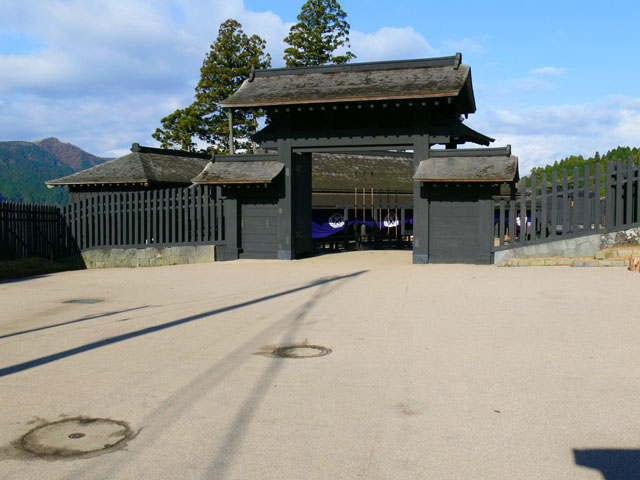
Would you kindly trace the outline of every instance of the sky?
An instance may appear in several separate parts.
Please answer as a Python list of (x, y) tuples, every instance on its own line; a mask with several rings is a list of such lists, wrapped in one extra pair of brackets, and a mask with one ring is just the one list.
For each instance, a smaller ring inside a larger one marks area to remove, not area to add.
[[(350, 40), (355, 62), (448, 56), (461, 51), (464, 63), (471, 66), (477, 109), (464, 123), (496, 140), (492, 146), (510, 145), (520, 160), (521, 173), (572, 154), (588, 156), (605, 152), (619, 145), (640, 146), (640, 4), (636, 1), (497, 1), (339, 0), (351, 26)], [(284, 39), (300, 11), (303, 0), (1, 0), (0, 5), (0, 141), (17, 140), (30, 141), (53, 136), (100, 156), (118, 156), (127, 153), (132, 143), (158, 146), (151, 136), (164, 116), (191, 103), (203, 60), (216, 37), (220, 23), (230, 17), (240, 21), (245, 32), (265, 38), (274, 68), (283, 66)]]

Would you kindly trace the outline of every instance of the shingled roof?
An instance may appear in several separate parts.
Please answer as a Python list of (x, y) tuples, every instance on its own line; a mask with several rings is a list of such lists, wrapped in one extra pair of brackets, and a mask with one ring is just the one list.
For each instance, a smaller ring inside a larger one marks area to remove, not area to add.
[(232, 107), (236, 108), (346, 102), (354, 102), (384, 100), (425, 99), (449, 97), (462, 97), (460, 113), (472, 113), (476, 110), (471, 79), (471, 70), (469, 66), (461, 64), (461, 53), (455, 56), (412, 60), (360, 63), (314, 67), (269, 69), (256, 71), (236, 92), (221, 103), (222, 107)]
[(242, 184), (271, 183), (280, 173), (284, 168), (284, 163), (270, 159), (268, 160), (251, 160), (249, 156), (243, 156), (241, 160), (221, 161), (217, 161), (208, 163), (203, 171), (193, 179), (193, 183), (216, 184)]
[(386, 191), (411, 193), (413, 188), (412, 180), (413, 168), (412, 153), (395, 153), (381, 152), (379, 153), (356, 154), (348, 153), (313, 153), (312, 170), (312, 192), (349, 192), (357, 188), (374, 188), (374, 191)]
[(118, 184), (190, 184), (192, 178), (201, 172), (212, 157), (208, 154), (204, 154), (144, 147), (134, 143), (129, 154), (67, 176), (45, 182), (48, 186), (65, 185), (95, 185)]
[(513, 181), (519, 179), (518, 164), (518, 157), (511, 154), (511, 146), (505, 148), (432, 151), (429, 158), (420, 162), (418, 169), (413, 177), (414, 181), (435, 182), (494, 182)]

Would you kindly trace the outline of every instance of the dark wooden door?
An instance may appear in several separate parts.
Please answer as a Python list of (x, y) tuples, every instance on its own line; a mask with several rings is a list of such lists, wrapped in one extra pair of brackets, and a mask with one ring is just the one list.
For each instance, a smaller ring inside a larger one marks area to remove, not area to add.
[(253, 205), (242, 205), (242, 217), (241, 221), (242, 243), (241, 258), (277, 258), (278, 241), (277, 206), (268, 204), (264, 205), (251, 204)]
[(434, 192), (430, 199), (429, 222), (429, 263), (462, 263), (473, 264), (477, 263), (479, 252), (478, 209), (477, 198), (472, 194), (458, 191), (447, 192)]

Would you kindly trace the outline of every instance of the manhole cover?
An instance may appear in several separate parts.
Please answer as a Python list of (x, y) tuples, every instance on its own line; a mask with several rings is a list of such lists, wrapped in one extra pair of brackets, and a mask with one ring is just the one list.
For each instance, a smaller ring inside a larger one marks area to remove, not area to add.
[(40, 455), (63, 457), (69, 457), (90, 454), (111, 449), (120, 445), (124, 445), (125, 441), (133, 437), (133, 433), (126, 423), (107, 419), (74, 418), (76, 419), (67, 419), (35, 428), (24, 436), (21, 441), (22, 447), (30, 452)]
[(290, 346), (284, 346), (276, 348), (273, 352), (273, 356), (288, 358), (309, 358), (318, 357), (330, 354), (332, 350), (325, 347), (313, 345), (303, 345), (297, 346), (294, 345)]
[(104, 301), (101, 299), (74, 299), (66, 301), (62, 302), (64, 303), (73, 304), (93, 304), (98, 303)]

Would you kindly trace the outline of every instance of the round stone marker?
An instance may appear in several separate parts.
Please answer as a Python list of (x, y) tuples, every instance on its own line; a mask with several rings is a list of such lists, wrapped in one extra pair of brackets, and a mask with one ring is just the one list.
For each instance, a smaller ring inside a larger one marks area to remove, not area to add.
[(318, 357), (330, 354), (332, 350), (325, 347), (313, 345), (306, 345), (298, 346), (292, 345), (294, 346), (284, 346), (277, 348), (273, 351), (273, 354), (278, 357), (289, 358), (311, 358)]
[(132, 433), (128, 426), (123, 422), (105, 419), (83, 419), (67, 419), (38, 427), (26, 434), (22, 439), (22, 446), (27, 450), (36, 454), (66, 457), (87, 454), (109, 449), (130, 438)]

